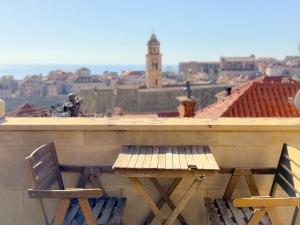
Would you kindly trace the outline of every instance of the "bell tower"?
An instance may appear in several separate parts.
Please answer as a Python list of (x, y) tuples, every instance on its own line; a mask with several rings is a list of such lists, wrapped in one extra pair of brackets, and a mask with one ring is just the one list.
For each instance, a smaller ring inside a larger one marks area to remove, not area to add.
[(162, 65), (161, 60), (160, 47), (160, 43), (157, 39), (155, 34), (153, 33), (149, 41), (148, 42), (148, 52), (146, 56), (146, 75), (145, 84), (147, 88), (158, 88), (162, 87), (162, 71), (161, 67)]

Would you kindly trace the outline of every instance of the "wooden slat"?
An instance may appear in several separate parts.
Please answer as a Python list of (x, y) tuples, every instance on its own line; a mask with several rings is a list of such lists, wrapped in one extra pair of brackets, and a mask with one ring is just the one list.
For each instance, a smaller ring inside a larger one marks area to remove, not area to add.
[(277, 182), (291, 197), (296, 196), (296, 192), (298, 194), (300, 194), (300, 192), (296, 189), (295, 188), (282, 174), (278, 173), (277, 177), (276, 175), (276, 180)]
[(173, 167), (173, 161), (172, 152), (172, 148), (171, 146), (167, 146), (166, 149), (166, 169), (172, 169)]
[(198, 149), (198, 153), (202, 164), (204, 169), (210, 168), (210, 164), (208, 162), (205, 151), (204, 152), (203, 146), (199, 146), (197, 147)]
[(47, 169), (42, 171), (38, 174), (37, 174), (35, 178), (37, 182), (38, 183), (42, 183), (46, 180), (52, 176), (57, 176), (57, 172), (56, 167), (54, 164), (52, 167), (47, 168)]
[(42, 190), (46, 190), (51, 188), (56, 182), (57, 184), (57, 176), (58, 175), (54, 174), (50, 177), (49, 177), (41, 182), (40, 184), (39, 182), (37, 188)]
[(204, 167), (202, 163), (202, 161), (201, 157), (198, 152), (198, 148), (197, 146), (193, 146), (192, 149), (192, 155), (197, 167), (197, 169), (203, 169)]
[(173, 156), (172, 154), (173, 165), (173, 169), (180, 169), (180, 162), (178, 148), (177, 146), (173, 146), (172, 148)]
[(103, 225), (107, 224), (110, 217), (116, 201), (116, 200), (112, 198), (108, 200), (102, 215), (100, 219), (96, 221), (98, 225)]
[(151, 147), (153, 148), (153, 153), (150, 165), (150, 168), (155, 169), (157, 168), (159, 159), (159, 148), (160, 147), (156, 146)]
[(220, 225), (222, 224), (220, 220), (216, 209), (213, 203), (213, 200), (210, 198), (206, 198), (204, 199), (205, 203), (206, 207), (207, 207), (208, 213), (210, 217), (210, 219), (212, 223), (212, 225)]
[(210, 150), (207, 146), (204, 146), (203, 148), (205, 152), (206, 156), (207, 159), (210, 166), (210, 169), (214, 169), (218, 170), (219, 168), (213, 155)]
[(226, 225), (232, 225), (234, 223), (231, 218), (232, 218), (232, 214), (230, 213), (228, 212), (230, 212), (227, 208), (225, 204), (223, 199), (216, 199), (216, 202), (220, 211), (222, 217), (225, 224)]
[(50, 152), (52, 146), (50, 146), (54, 143), (51, 143), (41, 146), (32, 152), (28, 157), (31, 158), (34, 164), (38, 162), (39, 161), (40, 161), (44, 158), (48, 158), (50, 154), (51, 155), (52, 154), (51, 151)]
[(159, 152), (158, 167), (156, 168), (161, 169), (165, 169), (166, 167), (166, 150), (164, 146), (160, 146), (159, 148)]
[(44, 173), (41, 171), (47, 170), (48, 168), (53, 166), (54, 164), (55, 166), (55, 163), (51, 157), (47, 158), (42, 161), (39, 161), (38, 163), (34, 165), (33, 169), (38, 176), (40, 173)]
[(180, 146), (178, 150), (179, 150), (180, 167), (182, 169), (188, 169), (187, 161), (184, 147)]
[(145, 160), (144, 158), (143, 168), (150, 168), (151, 161), (152, 157), (152, 147), (148, 146), (146, 148)]
[(250, 208), (246, 207), (245, 207), (241, 208), (241, 209), (245, 216), (247, 220), (248, 221), (249, 221), (253, 213), (253, 212)]
[(146, 150), (145, 146), (141, 146), (140, 149), (139, 154), (135, 167), (136, 168), (138, 169), (143, 168), (144, 161), (146, 152)]
[(186, 157), (188, 166), (188, 168), (193, 169), (197, 169), (197, 166), (194, 160), (192, 153), (192, 146), (185, 146)]
[(70, 225), (73, 221), (80, 208), (80, 207), (79, 203), (76, 203), (76, 204), (72, 206), (72, 208), (68, 210), (67, 216), (65, 217), (63, 225)]
[(129, 146), (123, 146), (120, 152), (116, 161), (115, 162), (113, 167), (121, 167), (119, 166), (123, 163), (122, 162), (126, 156), (127, 148), (128, 150)]
[(227, 203), (234, 217), (237, 222), (238, 225), (246, 225), (244, 218), (244, 214), (237, 208), (233, 206), (230, 200), (227, 200)]
[(105, 203), (105, 199), (104, 198), (100, 198), (98, 199), (97, 200), (95, 206), (93, 208), (92, 212), (93, 216), (95, 219), (99, 217), (99, 213), (100, 213)]
[[(127, 149), (123, 149), (123, 153), (124, 155), (121, 162), (119, 163), (118, 167), (122, 168), (127, 167), (129, 163), (132, 156), (133, 150), (134, 152), (134, 147), (132, 146), (128, 146), (128, 148)], [(117, 167), (116, 165), (115, 167)]]
[(140, 150), (140, 146), (134, 146), (134, 149), (130, 160), (127, 167), (130, 168), (135, 168), (135, 164), (136, 165)]
[(122, 218), (126, 203), (126, 198), (120, 198), (115, 209), (112, 217), (110, 221), (109, 220), (109, 225), (117, 225), (121, 224), (121, 222)]

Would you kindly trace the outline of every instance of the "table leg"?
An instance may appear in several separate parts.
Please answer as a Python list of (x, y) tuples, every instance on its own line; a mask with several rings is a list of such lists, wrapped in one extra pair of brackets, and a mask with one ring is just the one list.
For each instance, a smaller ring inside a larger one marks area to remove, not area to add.
[[(177, 207), (175, 205), (170, 198), (171, 193), (166, 193), (163, 188), (157, 180), (156, 178), (150, 178), (150, 179), (152, 183), (161, 195), (164, 200), (164, 202), (166, 202), (172, 211)], [(186, 225), (187, 223), (184, 218), (180, 213), (178, 216), (178, 218), (179, 222), (183, 225)]]
[(152, 200), (150, 196), (148, 194), (143, 188), (141, 184), (137, 178), (135, 177), (131, 177), (129, 178), (132, 184), (140, 195), (142, 196), (146, 203), (156, 216), (162, 220), (163, 221), (167, 220), (166, 219), (166, 218)]
[(173, 224), (178, 216), (184, 208), (189, 200), (192, 196), (203, 181), (205, 177), (204, 176), (200, 176), (202, 177), (196, 178), (187, 191), (184, 195), (180, 202), (179, 202), (177, 206), (173, 211), (170, 216), (164, 224), (165, 225), (169, 225)]
[[(170, 184), (166, 192), (167, 195), (170, 196), (176, 188), (180, 182), (181, 182), (182, 178), (175, 178)], [(154, 215), (152, 211), (151, 211), (147, 217), (144, 223), (142, 224), (146, 225), (150, 225), (154, 218)], [(166, 199), (162, 198), (156, 203), (158, 204), (156, 204), (159, 209), (161, 209), (163, 206), (165, 202), (165, 200)]]

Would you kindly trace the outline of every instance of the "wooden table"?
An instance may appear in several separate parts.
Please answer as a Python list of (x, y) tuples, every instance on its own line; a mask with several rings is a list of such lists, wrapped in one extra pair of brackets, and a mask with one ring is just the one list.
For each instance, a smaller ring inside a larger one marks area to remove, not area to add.
[[(152, 211), (147, 218), (144, 224), (150, 224), (154, 217), (154, 215), (160, 219), (164, 225), (168, 225), (173, 224), (178, 216), (180, 224), (187, 224), (183, 216), (180, 214), (193, 194), (195, 192), (206, 176), (213, 175), (219, 168), (210, 149), (206, 146), (124, 146), (112, 168), (118, 173), (129, 178), (132, 184), (136, 190), (141, 196)], [(183, 178), (194, 178), (194, 180), (176, 207), (170, 198), (170, 196)], [(159, 201), (155, 204), (138, 179), (138, 177), (148, 177), (162, 197)], [(171, 178), (173, 179), (166, 191), (157, 180), (158, 177), (165, 178)], [(171, 215), (167, 218), (160, 210), (165, 203), (168, 204), (172, 211)]]

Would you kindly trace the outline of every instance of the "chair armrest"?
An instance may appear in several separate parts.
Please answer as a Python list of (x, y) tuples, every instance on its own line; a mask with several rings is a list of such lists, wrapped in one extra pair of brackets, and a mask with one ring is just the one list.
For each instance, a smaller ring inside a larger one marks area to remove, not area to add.
[[(246, 171), (251, 171), (252, 174), (275, 174), (276, 170), (276, 167), (270, 167), (258, 168), (254, 168), (244, 167), (246, 168), (240, 167), (236, 168), (232, 167), (220, 167), (220, 171), (219, 169), (218, 173), (225, 174), (233, 174), (235, 170), (243, 171), (247, 173)], [(248, 175), (246, 174), (240, 174), (243, 175)]]
[(267, 196), (266, 197), (260, 196), (255, 196), (250, 198), (246, 198), (234, 199), (233, 201), (233, 205), (236, 207), (267, 207), (286, 206), (299, 206), (300, 204), (300, 197), (293, 197), (279, 198), (275, 198)]
[(101, 189), (89, 189), (73, 188), (75, 189), (57, 190), (42, 190), (32, 189), (28, 189), (28, 193), (30, 198), (88, 198), (101, 197), (103, 193), (103, 190)]

